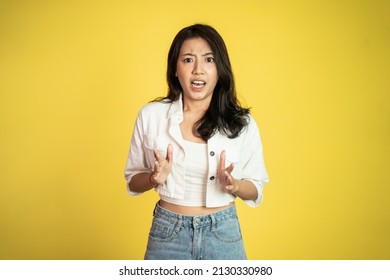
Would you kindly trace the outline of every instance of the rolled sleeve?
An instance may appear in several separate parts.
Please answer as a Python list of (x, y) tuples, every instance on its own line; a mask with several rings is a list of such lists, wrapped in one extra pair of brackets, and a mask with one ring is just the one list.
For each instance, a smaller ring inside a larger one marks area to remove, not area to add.
[(145, 161), (143, 148), (142, 143), (143, 130), (142, 123), (142, 117), (141, 113), (139, 113), (136, 120), (133, 132), (125, 170), (125, 177), (127, 184), (127, 189), (128, 193), (132, 196), (137, 196), (143, 193), (134, 192), (130, 190), (130, 182), (134, 175), (141, 173), (146, 173), (152, 171), (146, 165)]
[(260, 205), (262, 201), (263, 197), (263, 189), (266, 184), (270, 180), (265, 166), (264, 159), (262, 143), (259, 130), (256, 123), (254, 119), (250, 115), (250, 121), (247, 127), (245, 132), (244, 147), (245, 162), (243, 168), (243, 174), (242, 179), (247, 180), (253, 183), (256, 188), (258, 193), (258, 197), (254, 200), (244, 200), (245, 203), (251, 207), (256, 207)]

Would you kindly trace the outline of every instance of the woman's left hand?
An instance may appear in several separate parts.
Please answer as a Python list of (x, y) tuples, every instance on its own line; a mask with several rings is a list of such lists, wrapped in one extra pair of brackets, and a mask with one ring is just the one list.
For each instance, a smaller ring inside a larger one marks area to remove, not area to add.
[(232, 194), (238, 191), (239, 187), (234, 178), (232, 177), (231, 172), (233, 171), (234, 167), (233, 163), (232, 163), (227, 167), (225, 167), (226, 156), (226, 152), (225, 150), (221, 152), (219, 165), (218, 166), (218, 173), (219, 181), (220, 181), (225, 192)]

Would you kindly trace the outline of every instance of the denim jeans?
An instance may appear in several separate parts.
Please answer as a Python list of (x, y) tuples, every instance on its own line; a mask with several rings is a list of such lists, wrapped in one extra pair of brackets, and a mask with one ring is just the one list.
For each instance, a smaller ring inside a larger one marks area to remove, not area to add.
[(235, 205), (223, 210), (208, 215), (200, 216), (187, 216), (178, 214), (162, 208), (157, 202), (154, 212), (154, 216), (148, 239), (147, 249), (145, 255), (145, 260), (245, 260), (246, 256), (240, 227), (236, 211)]

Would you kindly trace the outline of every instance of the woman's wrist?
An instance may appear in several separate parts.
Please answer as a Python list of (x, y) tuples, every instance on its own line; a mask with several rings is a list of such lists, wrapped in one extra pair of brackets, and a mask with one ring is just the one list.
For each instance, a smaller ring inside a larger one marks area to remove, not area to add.
[(240, 181), (236, 179), (234, 179), (234, 189), (231, 193), (236, 196), (237, 196), (237, 192), (240, 190), (240, 186), (238, 182)]
[(154, 189), (158, 184), (157, 183), (153, 183), (152, 181), (152, 177), (154, 174), (154, 172), (151, 172), (149, 176), (149, 185), (153, 187)]

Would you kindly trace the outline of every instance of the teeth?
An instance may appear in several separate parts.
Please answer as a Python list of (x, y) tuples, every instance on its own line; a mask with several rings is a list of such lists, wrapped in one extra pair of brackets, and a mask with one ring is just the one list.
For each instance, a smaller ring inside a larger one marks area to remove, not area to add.
[(205, 85), (205, 82), (201, 81), (193, 81), (192, 84), (196, 87), (201, 87)]

